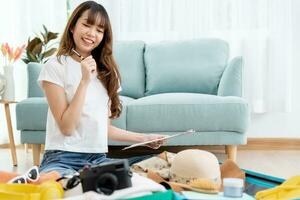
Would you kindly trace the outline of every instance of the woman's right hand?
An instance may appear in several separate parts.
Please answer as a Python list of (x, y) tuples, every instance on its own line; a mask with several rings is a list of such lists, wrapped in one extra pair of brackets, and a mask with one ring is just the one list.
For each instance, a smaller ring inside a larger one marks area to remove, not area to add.
[(89, 83), (91, 79), (91, 75), (96, 72), (96, 68), (97, 66), (96, 62), (92, 56), (92, 55), (89, 56), (85, 58), (85, 59), (81, 61), (81, 67), (82, 77), (82, 81)]

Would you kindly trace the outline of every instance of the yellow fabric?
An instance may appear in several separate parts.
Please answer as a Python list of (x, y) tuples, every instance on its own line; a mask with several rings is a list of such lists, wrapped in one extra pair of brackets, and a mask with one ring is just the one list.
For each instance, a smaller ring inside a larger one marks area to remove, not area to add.
[(290, 178), (281, 184), (281, 185), (274, 188), (261, 191), (256, 193), (256, 199), (259, 200), (286, 200), (291, 199), (300, 198), (300, 174), (299, 176), (295, 176)]
[(54, 181), (48, 181), (41, 184), (42, 185), (22, 184), (0, 184), (0, 200), (16, 200), (14, 199), (23, 200), (50, 200), (55, 199), (62, 198), (64, 194), (64, 192), (61, 185), (58, 183)]

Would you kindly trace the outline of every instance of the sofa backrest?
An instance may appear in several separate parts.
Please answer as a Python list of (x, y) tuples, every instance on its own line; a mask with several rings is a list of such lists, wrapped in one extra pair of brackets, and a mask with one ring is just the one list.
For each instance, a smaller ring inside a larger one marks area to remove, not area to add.
[(174, 42), (163, 42), (146, 45), (144, 57), (145, 61), (146, 77), (146, 90), (145, 94), (149, 95), (161, 93), (180, 92), (189, 92), (193, 93), (214, 94), (216, 96), (219, 82), (228, 60), (229, 49), (228, 45), (225, 41), (217, 39), (198, 39), (196, 40)]
[(28, 97), (43, 97), (44, 95), (43, 91), (42, 90), (37, 83), (37, 80), (40, 73), (41, 69), (43, 65), (43, 64), (31, 62), (32, 63), (28, 63), (27, 69), (28, 75), (28, 89), (27, 91)]
[(145, 43), (141, 41), (118, 41), (114, 43), (113, 52), (115, 58), (118, 65), (121, 76), (122, 82), (121, 81), (122, 88), (121, 95), (128, 96), (134, 98), (139, 98), (144, 96), (145, 90), (145, 78), (144, 57), (144, 53)]
[[(229, 49), (228, 45), (225, 41), (217, 39), (202, 39), (198, 40), (194, 40), (175, 42), (163, 42), (144, 45), (146, 44), (141, 41), (118, 41), (114, 43), (113, 52), (121, 74), (122, 84), (122, 90), (120, 94), (134, 98), (139, 98), (148, 95), (172, 92), (186, 92), (210, 94), (217, 94), (218, 85), (223, 72), (228, 60)], [(28, 97), (43, 97), (44, 93), (36, 82), (43, 64), (35, 63), (29, 63), (27, 68), (28, 72)]]

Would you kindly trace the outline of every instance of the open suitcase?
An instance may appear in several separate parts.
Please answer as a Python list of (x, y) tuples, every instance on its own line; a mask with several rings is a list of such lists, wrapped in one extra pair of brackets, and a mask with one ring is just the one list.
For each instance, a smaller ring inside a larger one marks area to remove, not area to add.
[(267, 189), (273, 188), (281, 184), (286, 180), (281, 178), (280, 178), (264, 174), (255, 172), (248, 170), (242, 169), (245, 171), (246, 175), (245, 193), (249, 194), (249, 195), (254, 197), (257, 192)]
[[(255, 198), (255, 194), (260, 191), (268, 189), (273, 188), (281, 184), (286, 180), (281, 178), (280, 178), (248, 170), (242, 169), (246, 174), (246, 180), (244, 193), (248, 194), (248, 195), (253, 197), (254, 200)], [(167, 200), (177, 200), (188, 199), (183, 196), (176, 193), (171, 190), (167, 190), (169, 191), (157, 193), (150, 195), (129, 199), (132, 200), (158, 200), (162, 199)], [(244, 199), (250, 199), (244, 195), (244, 198), (233, 198), (237, 200)], [(219, 199), (220, 196), (215, 196), (215, 200), (216, 199)], [(231, 199), (229, 198), (223, 198), (226, 199)], [(214, 198), (210, 198), (210, 199), (214, 199)]]

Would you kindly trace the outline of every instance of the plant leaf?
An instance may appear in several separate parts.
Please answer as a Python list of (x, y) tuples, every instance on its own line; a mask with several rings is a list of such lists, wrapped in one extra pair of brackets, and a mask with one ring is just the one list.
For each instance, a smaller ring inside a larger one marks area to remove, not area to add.
[(45, 25), (43, 23), (43, 28), (45, 31), (45, 35), (49, 34), (48, 33), (48, 31)]
[(26, 64), (29, 62), (34, 62), (43, 63), (45, 59), (43, 58), (46, 58), (54, 54), (57, 49), (58, 48), (53, 48), (49, 49), (49, 48), (54, 45), (49, 45), (49, 47), (47, 47), (50, 40), (54, 40), (58, 37), (58, 33), (56, 33), (48, 31), (47, 27), (43, 24), (43, 30), (39, 33), (41, 34), (36, 34), (36, 37), (32, 39), (28, 38), (28, 41), (26, 49), (26, 55), (22, 59)]
[(48, 40), (49, 41), (57, 38), (58, 34), (59, 33), (48, 32), (47, 38)]
[(47, 59), (42, 62), (44, 64), (50, 59)]
[(42, 54), (42, 58), (46, 58), (52, 55), (56, 52), (57, 48), (51, 48), (51, 49), (47, 51)]
[(48, 40), (46, 34), (45, 35), (42, 31), (41, 34), (43, 38), (43, 43), (46, 44), (48, 43)]
[(33, 49), (31, 53), (36, 56), (37, 55), (39, 55), (42, 51), (43, 44), (41, 43), (40, 43), (36, 45)]
[(30, 61), (33, 62), (40, 62), (38, 60), (32, 53), (28, 52), (28, 54), (27, 54)]
[(27, 64), (31, 61), (26, 58), (22, 58), (22, 61), (26, 64)]
[(27, 51), (32, 52), (35, 47), (40, 44), (42, 44), (42, 42), (40, 38), (36, 37), (30, 41), (29, 42), (26, 49)]

